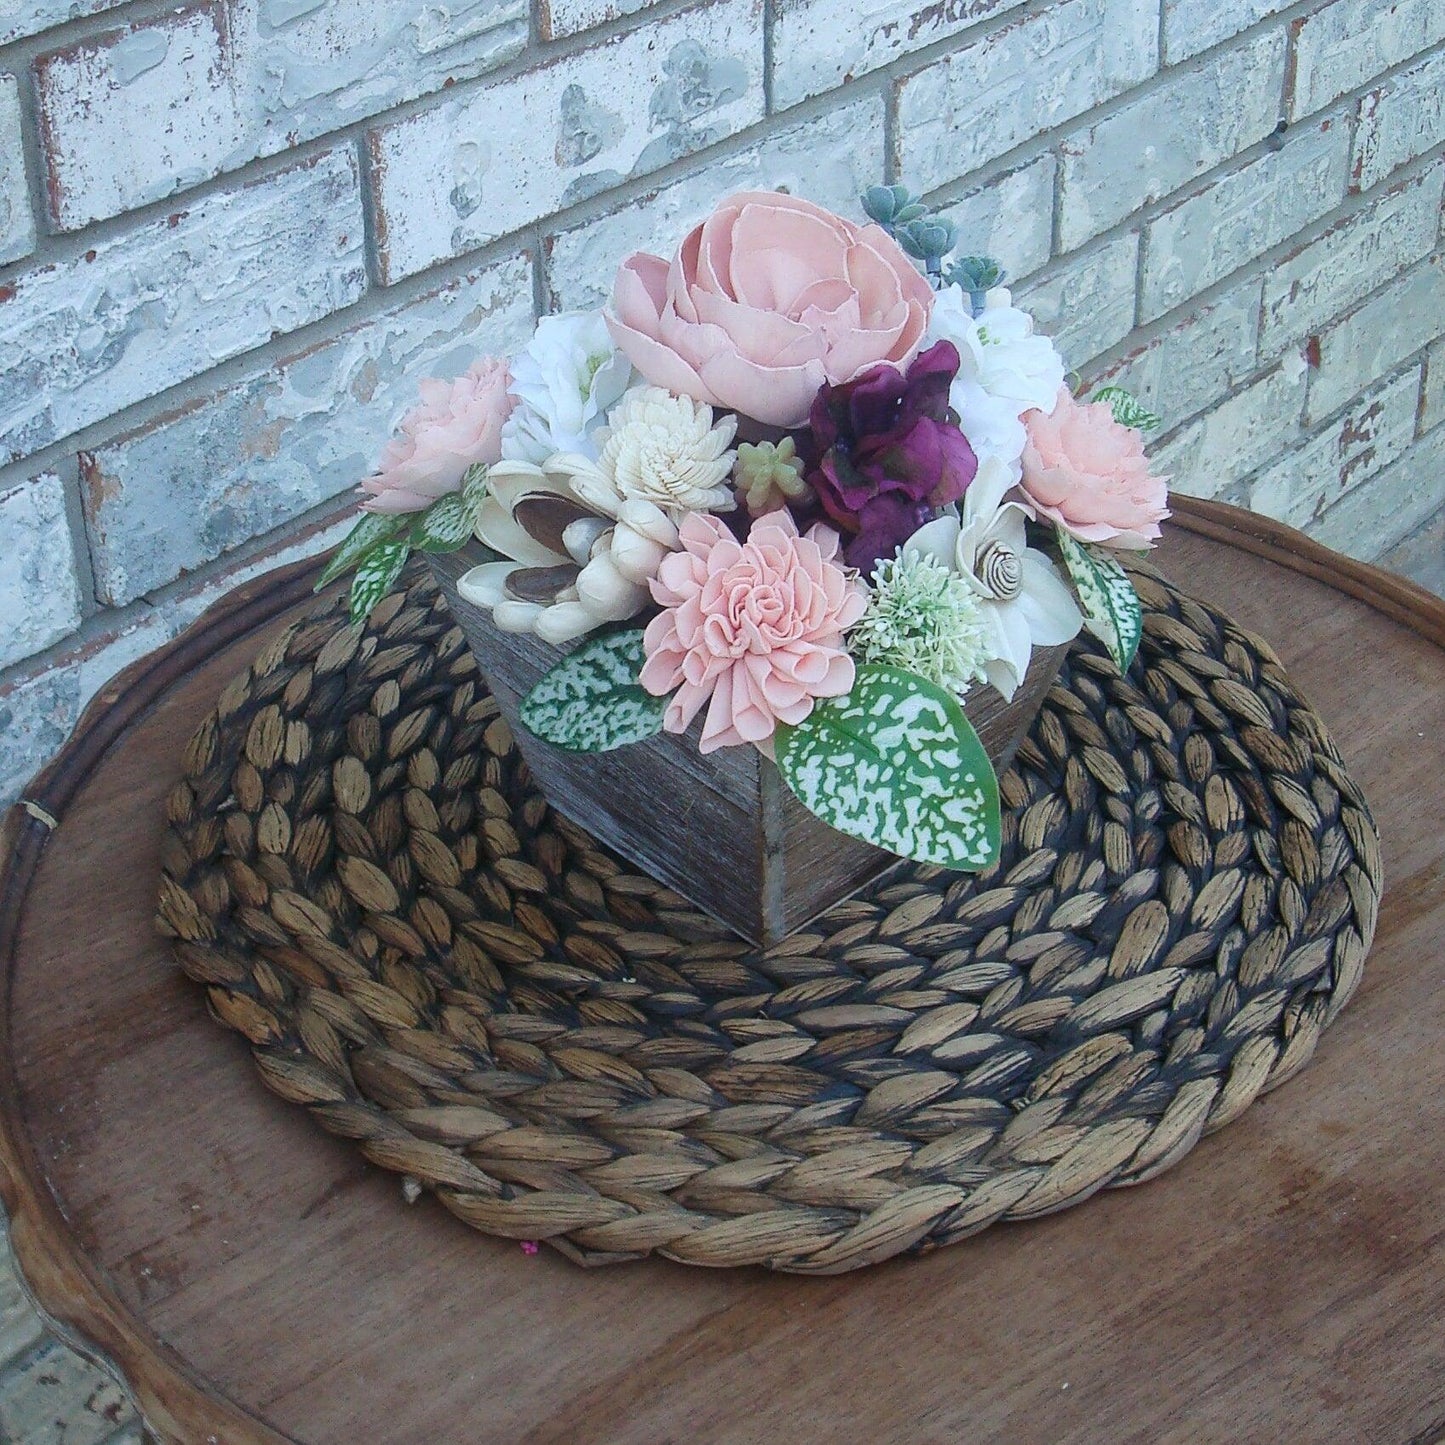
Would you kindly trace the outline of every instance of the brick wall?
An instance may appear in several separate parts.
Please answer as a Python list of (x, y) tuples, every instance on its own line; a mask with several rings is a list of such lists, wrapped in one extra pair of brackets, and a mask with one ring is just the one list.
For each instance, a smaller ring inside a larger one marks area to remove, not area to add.
[(458, 371), (472, 346), (505, 351), (524, 341), (538, 309), (598, 304), (620, 256), (641, 244), (664, 248), (726, 188), (780, 185), (846, 211), (862, 186), (886, 176), (924, 190), (962, 224), (966, 249), (996, 254), (1077, 370), (1126, 383), (1166, 420), (1160, 450), (1181, 489), (1255, 506), (1366, 557), (1399, 543), (1445, 502), (1445, 266), (1440, 237), (1445, 154), (1445, 2), (1436, 0), (924, 0), (394, 0), (0, 0), (0, 801), (9, 801), (67, 734), (86, 701), (118, 667), (172, 636), (239, 579), (333, 539), (340, 511), (425, 373)]

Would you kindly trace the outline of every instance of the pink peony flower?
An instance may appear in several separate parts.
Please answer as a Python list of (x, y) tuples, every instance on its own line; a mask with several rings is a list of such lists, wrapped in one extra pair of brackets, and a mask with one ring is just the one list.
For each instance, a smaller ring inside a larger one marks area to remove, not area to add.
[(896, 243), (877, 225), (858, 226), (806, 201), (778, 193), (743, 192), (728, 199), (683, 241), (670, 263), (647, 253), (636, 253), (620, 267), (606, 319), (616, 344), (648, 382), (774, 426), (801, 426), (821, 385), (846, 383), (881, 361), (905, 368), (919, 350), (932, 306), (932, 289)]
[(509, 376), (506, 360), (485, 356), (454, 382), (429, 379), (421, 381), (421, 404), (408, 413), (401, 424), (402, 435), (388, 443), (377, 475), (360, 484), (369, 497), (360, 505), (366, 512), (405, 513), (423, 510), (442, 496), (459, 489), (467, 469), (478, 463), (494, 464), (501, 459), (501, 430), (516, 401), (508, 392)]
[(1050, 519), (1079, 540), (1129, 550), (1145, 550), (1161, 537), (1160, 523), (1169, 516), (1167, 479), (1151, 475), (1139, 433), (1116, 422), (1108, 403), (1080, 404), (1063, 388), (1052, 414), (1034, 410), (1024, 416), (1027, 438), (1022, 456), (1022, 489), (1039, 514)]
[(668, 732), (683, 733), (710, 697), (699, 751), (770, 739), (778, 721), (796, 725), (811, 712), (816, 698), (845, 695), (853, 685), (856, 667), (843, 646), (843, 633), (861, 617), (867, 603), (865, 590), (836, 559), (840, 540), (832, 529), (818, 524), (802, 537), (790, 513), (777, 510), (754, 521), (746, 542), (739, 542), (715, 516), (690, 514), (680, 527), (682, 549), (664, 558), (651, 590), (665, 610), (646, 628), (641, 686), (659, 697), (675, 691), (663, 723)]

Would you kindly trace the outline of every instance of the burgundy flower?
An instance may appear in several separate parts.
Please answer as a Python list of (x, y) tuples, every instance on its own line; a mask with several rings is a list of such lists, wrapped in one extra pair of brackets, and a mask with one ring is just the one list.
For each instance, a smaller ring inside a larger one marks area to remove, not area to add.
[(846, 560), (869, 576), (878, 560), (892, 556), (896, 548), (944, 507), (960, 499), (977, 471), (977, 457), (948, 410), (949, 389), (959, 369), (960, 357), (952, 342), (940, 341), (914, 359), (905, 374), (889, 364), (876, 365), (851, 382), (821, 387), (813, 405), (803, 448), (809, 481), (824, 511), (847, 536)]

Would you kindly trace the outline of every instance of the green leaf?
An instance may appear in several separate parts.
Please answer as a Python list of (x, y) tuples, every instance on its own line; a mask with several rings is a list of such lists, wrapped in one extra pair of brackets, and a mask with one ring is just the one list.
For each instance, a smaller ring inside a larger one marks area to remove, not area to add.
[(997, 861), (1002, 843), (998, 781), (982, 743), (954, 696), (913, 673), (880, 664), (859, 665), (853, 691), (844, 698), (820, 700), (802, 723), (777, 727), (776, 760), (785, 782), (806, 808), (837, 830), (905, 858), (960, 871), (980, 871)]
[(569, 751), (591, 753), (610, 751), (648, 738), (661, 732), (668, 699), (652, 696), (637, 682), (644, 662), (643, 631), (635, 630), (594, 637), (563, 658), (535, 685), (522, 702), (519, 716), (526, 727), (540, 738)]
[(423, 552), (440, 553), (455, 551), (465, 545), (472, 537), (476, 513), (462, 491), (445, 495), (429, 506), (415, 522), (409, 540), (412, 546)]
[(412, 523), (409, 515), (365, 513), (334, 552), (316, 584), (315, 591), (319, 592), (353, 566), (358, 564), (365, 555), (397, 534)]
[(1063, 558), (1076, 587), (1087, 627), (1105, 645), (1121, 674), (1126, 673), (1136, 656), (1143, 632), (1142, 607), (1135, 588), (1117, 559), (1101, 549), (1082, 543), (1059, 528), (1057, 534)]
[(1160, 417), (1144, 408), (1128, 391), (1120, 387), (1111, 385), (1099, 389), (1090, 394), (1088, 401), (1110, 404), (1116, 423), (1142, 431), (1156, 430), (1162, 423)]
[(484, 463), (476, 463), (467, 470), (462, 481), (461, 493), (474, 518), (487, 494), (487, 486), (490, 468)]
[(404, 538), (381, 543), (368, 552), (358, 566), (352, 585), (349, 602), (352, 623), (364, 622), (374, 608), (394, 586), (406, 564), (412, 548)]

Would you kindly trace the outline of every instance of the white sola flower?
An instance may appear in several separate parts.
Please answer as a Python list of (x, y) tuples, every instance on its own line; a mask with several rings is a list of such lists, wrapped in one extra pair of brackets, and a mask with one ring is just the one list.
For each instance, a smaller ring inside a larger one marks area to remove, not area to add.
[(571, 472), (573, 491), (609, 516), (627, 502), (649, 502), (677, 523), (689, 512), (731, 511), (737, 502), (729, 481), (737, 453), (731, 448), (738, 424), (734, 415), (715, 421), (711, 406), (652, 386), (639, 386), (627, 392), (608, 417), (608, 426), (595, 434), (602, 451), (594, 464), (581, 457), (555, 458), (553, 464)]
[(592, 436), (631, 379), (631, 364), (615, 347), (600, 312), (572, 312), (542, 318), (529, 344), (511, 361), (511, 392), (518, 402), (502, 430), (502, 458), (541, 465), (557, 453), (575, 453), (594, 459), (598, 450)]
[(960, 370), (950, 392), (950, 404), (959, 415), (961, 428), (981, 460), (991, 455), (1015, 469), (1026, 437), (1020, 417), (1031, 409), (1052, 412), (1064, 379), (1064, 363), (1050, 339), (1035, 333), (1032, 317), (1012, 305), (1010, 293), (1002, 287), (989, 292), (985, 310), (975, 318), (967, 293), (957, 284), (943, 288), (936, 296), (925, 344), (945, 339), (953, 343), (960, 355)]

